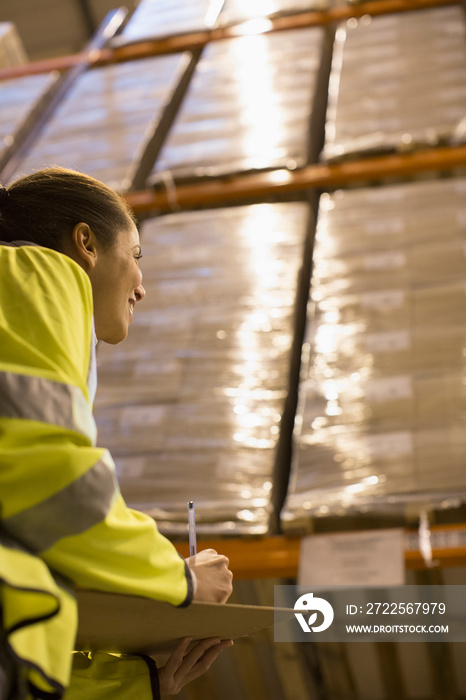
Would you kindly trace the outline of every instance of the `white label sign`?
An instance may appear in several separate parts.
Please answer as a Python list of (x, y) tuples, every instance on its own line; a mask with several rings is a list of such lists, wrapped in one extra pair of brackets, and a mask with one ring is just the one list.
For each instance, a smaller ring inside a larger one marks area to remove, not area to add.
[(368, 221), (365, 226), (366, 234), (373, 235), (396, 234), (404, 231), (404, 222), (402, 218), (392, 218), (388, 219), (383, 219), (375, 221)]
[(365, 390), (365, 396), (368, 401), (376, 403), (395, 400), (412, 398), (413, 393), (412, 386), (412, 381), (410, 375), (398, 375), (400, 376), (389, 377), (368, 381)]
[(348, 533), (314, 535), (301, 539), (298, 579), (298, 585), (361, 585), (365, 586), (378, 585), (404, 585), (404, 566), (403, 529), (387, 529)]
[(366, 293), (361, 295), (361, 303), (364, 308), (373, 308), (388, 309), (401, 307), (405, 302), (405, 294), (403, 290), (394, 289), (396, 290), (388, 290)]
[(364, 338), (365, 347), (368, 352), (376, 353), (379, 352), (392, 352), (408, 350), (410, 347), (410, 335), (408, 331), (396, 331), (392, 332), (386, 332), (374, 334), (367, 334)]
[(361, 437), (361, 443), (365, 448), (371, 459), (387, 459), (410, 455), (413, 453), (413, 434), (409, 431), (396, 431), (394, 432), (382, 433)]
[(368, 255), (364, 257), (364, 267), (368, 270), (382, 270), (399, 269), (406, 265), (407, 259), (405, 253), (397, 251), (388, 252)]
[[(365, 193), (365, 197), (366, 201), (373, 202), (383, 202), (392, 201), (399, 202), (405, 198), (405, 191), (402, 189), (390, 189), (383, 187), (378, 188), (374, 188), (373, 190), (367, 190)], [(398, 82), (393, 85), (396, 90), (399, 86)]]

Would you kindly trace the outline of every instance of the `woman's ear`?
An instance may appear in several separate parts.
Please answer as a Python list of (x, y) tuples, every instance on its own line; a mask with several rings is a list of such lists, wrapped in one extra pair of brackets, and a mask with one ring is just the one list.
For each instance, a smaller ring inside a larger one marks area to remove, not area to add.
[(95, 266), (97, 259), (97, 253), (96, 238), (89, 225), (83, 222), (79, 222), (73, 229), (72, 236), (72, 245), (73, 253), (72, 257), (82, 266), (89, 269)]

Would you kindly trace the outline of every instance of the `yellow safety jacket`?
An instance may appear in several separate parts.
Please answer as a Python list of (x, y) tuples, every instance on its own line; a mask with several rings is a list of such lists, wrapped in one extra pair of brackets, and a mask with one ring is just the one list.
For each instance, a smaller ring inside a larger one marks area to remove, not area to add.
[[(60, 698), (68, 684), (77, 617), (74, 596), (66, 581), (93, 589), (146, 596), (186, 606), (193, 596), (190, 571), (171, 543), (159, 533), (152, 518), (127, 508), (119, 491), (113, 460), (107, 450), (96, 447), (96, 428), (92, 412), (95, 355), (92, 292), (88, 276), (73, 260), (52, 250), (32, 245), (11, 246), (0, 245), (0, 598), (5, 642), (20, 671), (20, 679), (31, 695)], [(140, 659), (129, 659), (123, 676), (143, 679), (144, 688), (151, 692), (150, 676), (141, 670), (147, 663)], [(93, 664), (78, 658), (77, 673), (82, 684), (95, 675), (98, 664)], [(116, 656), (103, 658), (104, 676), (117, 677)], [(113, 690), (108, 697), (118, 697)], [(129, 695), (143, 699), (142, 694)]]

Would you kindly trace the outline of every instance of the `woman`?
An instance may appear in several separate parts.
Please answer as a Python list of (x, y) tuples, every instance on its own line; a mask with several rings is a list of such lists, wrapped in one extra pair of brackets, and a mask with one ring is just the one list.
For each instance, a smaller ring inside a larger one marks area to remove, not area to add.
[[(225, 602), (232, 590), (228, 560), (210, 549), (184, 561), (148, 516), (128, 509), (118, 491), (113, 461), (106, 450), (96, 447), (96, 429), (91, 410), (96, 387), (95, 340), (116, 344), (125, 340), (135, 307), (146, 296), (138, 263), (141, 253), (138, 234), (132, 215), (121, 198), (103, 184), (83, 174), (52, 167), (25, 177), (0, 190), (0, 568), (2, 621), (0, 651), (0, 698), (62, 697), (68, 684), (77, 617), (70, 583), (104, 591), (141, 595), (184, 606), (195, 600)], [(104, 676), (108, 697), (148, 697), (177, 692), (187, 682), (204, 672), (229, 641), (206, 640), (187, 653), (189, 640), (182, 641), (165, 666), (156, 673), (149, 658), (77, 655), (75, 679), (65, 697), (72, 699), (90, 695), (88, 682)]]

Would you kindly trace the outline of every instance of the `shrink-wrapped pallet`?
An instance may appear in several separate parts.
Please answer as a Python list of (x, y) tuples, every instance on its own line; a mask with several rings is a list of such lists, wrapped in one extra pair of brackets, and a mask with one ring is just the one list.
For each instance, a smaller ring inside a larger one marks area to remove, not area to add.
[(158, 38), (202, 31), (215, 25), (224, 0), (141, 0), (122, 33), (116, 40), (118, 44), (141, 41), (153, 38)]
[(109, 447), (116, 459), (122, 490), (129, 503), (156, 516), (160, 527), (169, 532), (186, 532), (186, 500), (195, 500), (200, 532), (266, 533), (272, 510), (272, 485), (278, 461), (278, 445), (289, 385), (298, 285), (310, 209), (305, 203), (276, 203), (171, 215), (145, 221), (141, 230), (143, 283), (148, 295), (136, 309), (128, 339), (119, 347), (102, 346), (98, 349), (99, 385), (95, 404), (100, 443)]
[(0, 161), (6, 154), (7, 149), (13, 145), (15, 141), (21, 138), (21, 134), (29, 128), (41, 110), (49, 93), (56, 84), (59, 77), (57, 71), (47, 74), (33, 75), (0, 81)]
[(219, 19), (219, 24), (222, 26), (260, 19), (316, 10), (326, 10), (329, 6), (329, 0), (256, 0), (252, 3), (248, 0), (225, 0)]
[(420, 146), (448, 143), (453, 139), (466, 111), (466, 24), (464, 10), (460, 5), (375, 17), (365, 16), (360, 19), (353, 18), (340, 25), (336, 33), (329, 89), (325, 144), (321, 159), (329, 161), (357, 154), (410, 149)]
[(26, 154), (19, 167), (23, 173), (56, 164), (85, 172), (119, 191), (125, 191), (130, 187), (146, 148), (156, 134), (160, 121), (172, 98), (189, 64), (190, 55), (186, 53), (144, 59), (105, 66), (87, 71), (79, 78), (59, 105), (34, 144)]
[(323, 127), (320, 122), (321, 115), (322, 83), (326, 69), (326, 53), (327, 45), (325, 31), (320, 27), (284, 31), (256, 36), (246, 36), (208, 43), (195, 70), (185, 98), (168, 137), (156, 162), (151, 181), (156, 182), (162, 180), (167, 170), (174, 179), (202, 176), (217, 176), (239, 171), (285, 167), (292, 169), (305, 164), (318, 153)]
[(446, 492), (466, 493), (466, 443), (461, 426), (466, 410), (466, 224), (464, 213), (465, 180), (447, 180), (342, 192), (321, 196), (314, 252), (314, 261), (294, 439), (294, 451), (290, 487), (282, 514), (283, 526), (289, 530), (302, 528), (309, 515), (374, 509), (412, 500), (440, 503)]

